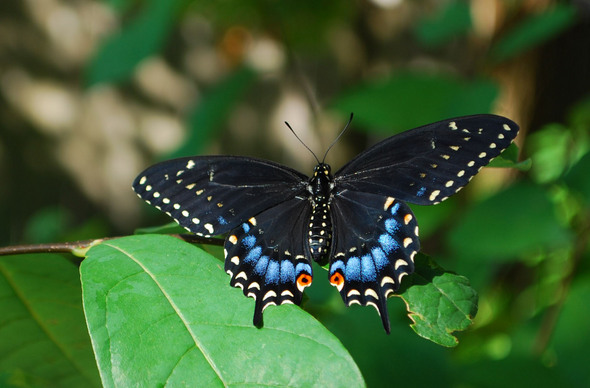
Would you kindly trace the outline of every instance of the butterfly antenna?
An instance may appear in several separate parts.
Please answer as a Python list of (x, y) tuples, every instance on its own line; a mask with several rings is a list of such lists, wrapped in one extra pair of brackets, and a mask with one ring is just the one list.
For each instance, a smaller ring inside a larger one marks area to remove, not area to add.
[(305, 148), (309, 150), (316, 160), (319, 165), (320, 163), (320, 162), (315, 153), (303, 142), (292, 128), (286, 120), (285, 123), (287, 127), (288, 127), (293, 134), (301, 143)]
[(346, 131), (351, 123), (353, 119), (353, 113), (351, 113), (348, 121), (344, 128), (337, 137), (331, 144), (326, 151), (321, 162), (324, 163), (326, 157), (331, 148), (335, 145)]

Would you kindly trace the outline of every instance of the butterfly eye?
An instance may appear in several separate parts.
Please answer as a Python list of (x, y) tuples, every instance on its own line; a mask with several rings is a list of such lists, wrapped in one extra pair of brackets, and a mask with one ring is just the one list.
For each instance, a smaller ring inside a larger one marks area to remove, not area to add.
[(330, 278), (330, 283), (334, 286), (339, 290), (341, 290), (344, 284), (344, 279), (342, 275), (338, 272), (335, 272)]
[(302, 290), (304, 288), (310, 285), (311, 285), (312, 279), (313, 278), (309, 275), (305, 273), (303, 273), (298, 276), (297, 281), (298, 288)]

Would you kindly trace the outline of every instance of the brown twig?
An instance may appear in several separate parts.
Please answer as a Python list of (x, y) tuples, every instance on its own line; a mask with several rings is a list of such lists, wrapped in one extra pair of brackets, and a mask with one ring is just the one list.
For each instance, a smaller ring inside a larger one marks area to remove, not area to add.
[[(72, 242), (37, 244), (16, 245), (4, 247), (0, 247), (0, 256), (25, 254), (36, 253), (70, 253), (81, 256), (75, 252), (84, 252), (91, 247), (104, 241), (118, 238), (120, 237), (106, 237), (103, 238), (87, 240), (83, 240)], [(192, 234), (169, 234), (172, 236), (187, 242), (214, 245), (223, 245), (224, 240), (215, 238), (200, 237)]]

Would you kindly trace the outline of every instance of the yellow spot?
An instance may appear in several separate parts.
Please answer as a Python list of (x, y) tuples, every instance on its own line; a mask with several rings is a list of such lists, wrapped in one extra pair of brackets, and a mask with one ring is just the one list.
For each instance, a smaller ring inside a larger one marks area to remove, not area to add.
[(441, 154), (441, 157), (446, 160), (450, 159), (450, 156), (445, 154)]
[(202, 189), (197, 191), (196, 190), (196, 195), (200, 195), (205, 191)]
[(223, 205), (220, 201), (220, 203), (217, 203), (217, 205), (219, 208), (223, 207)]
[(143, 176), (140, 180), (139, 184), (141, 185), (145, 184), (146, 180), (147, 180), (146, 176)]
[(146, 191), (151, 191), (152, 190), (152, 186), (151, 185), (147, 185), (146, 187)]
[(468, 167), (473, 167), (475, 163), (474, 161), (471, 161), (467, 163)]
[(420, 175), (420, 178), (424, 178), (427, 176), (425, 175), (427, 174), (423, 173), (418, 174)]
[(458, 129), (458, 127), (457, 127), (455, 122), (450, 122), (449, 125), (450, 128), (454, 130)]
[(249, 219), (249, 223), (254, 226), (256, 226), (256, 224), (257, 222), (255, 217), (253, 217)]
[(406, 214), (404, 218), (404, 222), (407, 226), (410, 223), (413, 218), (411, 214)]
[(195, 183), (191, 183), (193, 184), (190, 184), (184, 187), (187, 189), (190, 190), (192, 190), (192, 189), (195, 185)]
[(236, 235), (232, 235), (228, 237), (228, 241), (234, 245), (236, 244), (238, 240), (237, 241), (237, 237)]
[(481, 152), (478, 156), (479, 158), (483, 158), (486, 157), (487, 153), (486, 155), (486, 152)]
[(431, 164), (431, 167), (434, 169), (438, 167), (438, 164)]
[(447, 187), (451, 187), (454, 183), (454, 181), (450, 180), (446, 182), (445, 186)]
[(462, 177), (464, 174), (465, 172), (466, 171), (462, 170), (457, 173), (457, 177)]
[(509, 131), (512, 129), (506, 124), (503, 125), (504, 130)]
[(491, 143), (489, 147), (489, 148), (493, 149), (496, 148), (496, 144), (495, 143)]
[(460, 147), (458, 146), (449, 146), (449, 148), (455, 151), (458, 151)]
[(501, 132), (498, 136), (498, 139), (504, 139), (504, 136)]
[(195, 166), (195, 162), (193, 160), (189, 160), (186, 166), (187, 169), (191, 169)]
[(391, 205), (392, 205), (395, 200), (393, 197), (388, 197), (385, 202), (384, 205), (384, 211), (388, 210)]
[(406, 248), (411, 244), (413, 240), (409, 237), (405, 238), (403, 242), (404, 248)]
[(213, 196), (208, 196), (207, 199), (207, 201), (211, 201), (212, 197)]

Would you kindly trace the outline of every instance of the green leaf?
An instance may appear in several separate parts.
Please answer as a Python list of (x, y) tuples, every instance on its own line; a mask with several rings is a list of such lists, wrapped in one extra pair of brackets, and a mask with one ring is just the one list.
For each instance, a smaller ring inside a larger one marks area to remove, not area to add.
[(535, 251), (539, 249), (554, 247), (561, 245), (567, 242), (571, 236), (568, 231), (562, 227), (555, 214), (555, 208), (548, 195), (543, 188), (526, 183), (518, 183), (473, 206), (466, 213), (449, 235), (449, 244), (455, 256), (476, 260), (480, 263), (487, 261), (513, 260), (516, 255)]
[(501, 155), (494, 159), (489, 163), (487, 167), (500, 168), (516, 168), (521, 171), (527, 171), (532, 167), (532, 162), (530, 158), (528, 158), (518, 163), (519, 148), (513, 142)]
[(166, 224), (149, 227), (137, 228), (134, 233), (140, 235), (143, 234), (178, 234), (187, 233), (186, 229), (185, 229), (175, 222), (171, 222)]
[(469, 5), (467, 2), (459, 0), (460, 1), (452, 1), (446, 4), (433, 16), (420, 21), (415, 29), (415, 33), (418, 39), (424, 44), (430, 46), (439, 46), (447, 42), (456, 36), (467, 32), (471, 27), (471, 18)]
[(353, 111), (355, 115), (355, 124), (369, 128), (374, 131), (397, 132), (444, 119), (463, 115), (483, 113), (489, 112), (498, 93), (498, 88), (494, 82), (484, 79), (475, 80), (467, 82), (451, 76), (406, 72), (401, 72), (392, 75), (388, 78), (382, 79), (361, 85), (357, 89), (341, 95), (333, 101), (332, 107), (348, 116)]
[(457, 338), (452, 335), (453, 332), (466, 330), (471, 324), (477, 312), (478, 298), (476, 291), (470, 285), (468, 279), (462, 276), (446, 271), (425, 255), (417, 254), (415, 262), (415, 272), (405, 281), (399, 294), (406, 303), (409, 317), (413, 321), (412, 328), (417, 334), (438, 344), (452, 348), (458, 344)]
[(271, 386), (362, 386), (363, 380), (357, 366), (341, 343), (316, 320), (297, 306), (289, 305), (267, 308), (264, 328), (258, 329), (252, 325), (254, 301), (244, 297), (241, 290), (229, 286), (229, 279), (218, 260), (197, 248), (169, 236), (146, 235), (127, 237), (106, 242), (92, 248), (81, 266), (85, 312), (103, 383), (106, 387), (117, 386), (175, 385), (206, 386), (266, 385)]
[(189, 124), (190, 132), (189, 137), (182, 147), (172, 154), (167, 156), (166, 159), (198, 154), (207, 145), (209, 140), (214, 132), (222, 123), (226, 121), (230, 110), (237, 103), (244, 92), (254, 81), (257, 77), (257, 73), (252, 69), (248, 67), (243, 67), (238, 69), (213, 88), (195, 108), (187, 119)]
[(580, 159), (567, 173), (564, 177), (564, 180), (568, 186), (572, 189), (578, 191), (590, 204), (590, 180), (588, 174), (590, 170), (590, 151)]
[(144, 8), (132, 22), (125, 26), (123, 30), (109, 38), (99, 49), (89, 66), (87, 76), (87, 84), (91, 86), (100, 83), (118, 82), (128, 79), (140, 62), (144, 59), (157, 53), (163, 45), (173, 23), (178, 7), (183, 1), (179, 0), (170, 0), (166, 1), (156, 0), (148, 0)]
[(83, 314), (78, 271), (76, 266), (59, 255), (51, 254), (7, 256), (0, 259), (0, 375), (11, 376), (6, 380), (16, 384), (17, 381), (28, 386), (99, 387), (100, 383)]
[(575, 22), (576, 10), (575, 6), (564, 3), (559, 3), (546, 11), (530, 17), (505, 35), (492, 49), (489, 56), (496, 62), (504, 61), (524, 52), (556, 36), (570, 26)]

